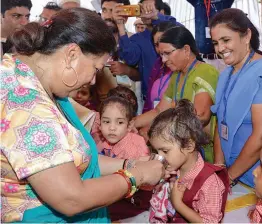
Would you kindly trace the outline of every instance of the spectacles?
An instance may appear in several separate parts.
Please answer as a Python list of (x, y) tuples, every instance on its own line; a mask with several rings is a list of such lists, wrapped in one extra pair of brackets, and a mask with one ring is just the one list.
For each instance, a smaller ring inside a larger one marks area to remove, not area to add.
[(174, 49), (168, 52), (159, 53), (161, 54), (159, 55), (163, 58), (164, 57), (169, 57), (173, 52), (177, 50), (178, 49)]

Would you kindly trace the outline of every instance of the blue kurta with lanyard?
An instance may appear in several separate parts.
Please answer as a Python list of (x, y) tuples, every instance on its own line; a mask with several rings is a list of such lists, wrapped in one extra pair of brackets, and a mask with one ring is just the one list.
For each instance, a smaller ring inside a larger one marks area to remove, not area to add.
[[(185, 88), (186, 82), (188, 78), (188, 76), (191, 71), (194, 67), (197, 62), (197, 59), (195, 59), (191, 64), (185, 76), (184, 82), (181, 89), (180, 95), (180, 99), (183, 99)], [(181, 72), (179, 72), (177, 76), (174, 92), (175, 93), (174, 97), (174, 101), (177, 102), (177, 94), (178, 86), (181, 74)]]
[[(218, 128), (221, 145), (224, 155), (227, 167), (230, 167), (236, 160), (243, 149), (245, 144), (252, 133), (252, 115), (251, 110), (252, 104), (262, 104), (262, 77), (261, 73), (262, 67), (262, 60), (257, 60), (250, 62), (250, 60), (254, 54), (252, 51), (251, 53), (242, 67), (237, 73), (233, 75), (233, 67), (229, 67), (222, 72), (219, 78), (216, 94), (216, 104), (212, 108), (212, 112), (217, 113), (218, 123)], [(254, 187), (252, 172), (259, 164), (259, 161), (242, 175), (239, 178), (240, 181), (252, 187)]]
[[(232, 68), (227, 81), (223, 98), (223, 102), (225, 107), (223, 115), (223, 120), (221, 123), (221, 127), (220, 125), (221, 131), (221, 136), (224, 140), (228, 140), (228, 126), (226, 121), (227, 105), (228, 102), (227, 97), (228, 99), (230, 95), (235, 86), (235, 85), (238, 80), (240, 76), (239, 74), (240, 74), (243, 68), (244, 68), (254, 55), (255, 53), (253, 50), (249, 55), (244, 64), (240, 70), (238, 76), (234, 79), (232, 84), (231, 85), (229, 89), (229, 84), (231, 80), (234, 69), (235, 68)], [(227, 96), (226, 98), (226, 94), (228, 94)]]

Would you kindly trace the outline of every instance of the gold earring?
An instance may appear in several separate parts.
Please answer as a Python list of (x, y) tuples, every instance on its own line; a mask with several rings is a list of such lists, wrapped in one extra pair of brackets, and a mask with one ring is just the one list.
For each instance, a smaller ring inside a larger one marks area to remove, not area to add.
[[(62, 81), (67, 87), (71, 87), (75, 86), (78, 81), (78, 75), (74, 68), (70, 67), (69, 68), (67, 67), (66, 66), (62, 72)], [(76, 78), (76, 79), (73, 84), (70, 83), (66, 81), (65, 82), (64, 75), (65, 77), (64, 73), (65, 69), (72, 69), (74, 71)]]

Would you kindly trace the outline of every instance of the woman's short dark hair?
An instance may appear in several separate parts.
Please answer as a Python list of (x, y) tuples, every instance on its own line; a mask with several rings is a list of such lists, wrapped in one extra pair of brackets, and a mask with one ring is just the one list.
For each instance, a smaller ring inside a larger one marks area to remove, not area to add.
[(133, 116), (136, 116), (138, 108), (138, 105), (137, 98), (134, 92), (130, 89), (126, 87), (122, 86), (117, 86), (117, 87), (110, 90), (109, 91), (107, 95), (108, 97), (115, 96), (123, 98), (125, 100), (132, 105), (133, 111)]
[(115, 104), (121, 106), (121, 112), (123, 108), (124, 109), (126, 118), (130, 121), (132, 120), (134, 116), (133, 109), (132, 105), (125, 99), (121, 97), (117, 96), (109, 96), (111, 97), (107, 97), (101, 104), (100, 109), (100, 118), (104, 112), (106, 109), (106, 108), (111, 106)]
[(164, 43), (168, 43), (174, 46), (175, 48), (180, 49), (184, 47), (185, 45), (189, 45), (191, 50), (195, 55), (197, 59), (197, 60), (202, 61), (204, 61), (203, 60), (200, 55), (198, 49), (196, 45), (196, 42), (192, 34), (188, 29), (183, 26), (177, 26), (173, 28), (171, 28), (169, 29), (164, 32), (160, 39), (160, 42)]
[(116, 42), (112, 33), (104, 21), (95, 13), (90, 10), (83, 8), (74, 8), (70, 9), (65, 9), (60, 11), (50, 20), (43, 27), (38, 23), (30, 23), (26, 25), (21, 29), (15, 32), (10, 36), (10, 40), (19, 54), (27, 55), (31, 55), (37, 52), (48, 55), (53, 53), (58, 49), (68, 44), (73, 43), (77, 44), (81, 49), (84, 54), (102, 55), (106, 53), (111, 53), (115, 50)]
[(249, 28), (251, 31), (251, 39), (250, 44), (252, 49), (258, 53), (262, 54), (262, 53), (259, 49), (260, 44), (259, 33), (257, 29), (244, 12), (239, 9), (233, 8), (228, 8), (230, 9), (225, 9), (215, 15), (211, 20), (209, 25), (211, 29), (215, 27), (216, 25), (220, 24), (224, 24), (231, 30), (235, 32), (237, 32), (242, 36), (246, 35)]
[(164, 21), (166, 22), (161, 22), (157, 25), (154, 26), (152, 30), (152, 37), (154, 37), (157, 32), (165, 32), (167, 30), (176, 26), (177, 25), (169, 21)]
[(163, 139), (172, 143), (176, 142), (182, 149), (189, 148), (193, 141), (195, 144), (195, 149), (200, 150), (202, 146), (209, 143), (209, 139), (206, 133), (204, 132), (201, 121), (198, 118), (195, 111), (194, 106), (190, 101), (186, 99), (181, 99), (183, 100), (178, 101), (176, 107), (167, 110), (158, 115), (153, 122), (148, 133), (149, 139), (159, 137)]

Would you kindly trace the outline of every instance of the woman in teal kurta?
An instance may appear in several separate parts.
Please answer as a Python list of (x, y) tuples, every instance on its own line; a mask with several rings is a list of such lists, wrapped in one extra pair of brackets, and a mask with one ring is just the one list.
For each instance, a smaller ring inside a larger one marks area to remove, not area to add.
[(85, 84), (94, 84), (97, 71), (103, 68), (109, 58), (109, 54), (114, 50), (116, 45), (114, 37), (107, 26), (101, 18), (91, 11), (83, 8), (76, 8), (61, 11), (50, 21), (41, 26), (37, 23), (30, 23), (13, 34), (10, 39), (16, 50), (16, 55), (5, 54), (1, 66), (0, 84), (1, 112), (0, 134), (1, 142), (1, 222), (27, 222), (34, 223), (47, 222), (51, 223), (66, 222), (105, 223), (110, 221), (105, 207), (110, 204), (134, 192), (134, 185), (149, 184), (156, 185), (164, 174), (163, 165), (158, 161), (141, 162), (136, 164), (136, 168), (131, 168), (130, 172), (133, 177), (131, 184), (131, 178), (113, 173), (123, 167), (124, 160), (120, 160), (98, 156), (95, 144), (92, 138), (80, 122), (67, 98)]

